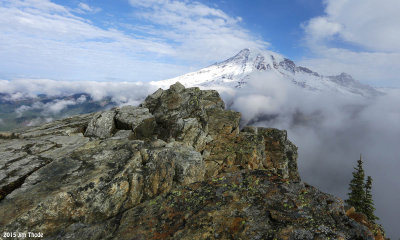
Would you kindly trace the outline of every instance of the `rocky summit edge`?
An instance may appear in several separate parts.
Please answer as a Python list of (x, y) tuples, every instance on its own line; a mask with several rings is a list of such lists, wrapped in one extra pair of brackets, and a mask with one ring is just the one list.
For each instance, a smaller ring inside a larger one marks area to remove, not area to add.
[(203, 91), (198, 88), (186, 88), (178, 82), (167, 90), (160, 89), (151, 95), (139, 106), (126, 106), (97, 113), (76, 116), (38, 126), (0, 134), (0, 232), (41, 233), (44, 239), (374, 239), (374, 234), (366, 227), (346, 215), (343, 206), (343, 201), (302, 182), (297, 170), (297, 147), (288, 140), (286, 131), (268, 128), (246, 127), (239, 129), (240, 113), (226, 109), (217, 91), (209, 90)]

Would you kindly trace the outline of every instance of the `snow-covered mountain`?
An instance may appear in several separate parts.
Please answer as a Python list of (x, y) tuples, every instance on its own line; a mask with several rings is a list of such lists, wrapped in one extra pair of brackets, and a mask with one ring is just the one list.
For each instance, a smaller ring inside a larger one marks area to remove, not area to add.
[(150, 83), (162, 88), (166, 88), (178, 81), (187, 87), (199, 86), (200, 87), (216, 89), (227, 88), (240, 88), (247, 84), (251, 79), (251, 75), (260, 72), (270, 72), (307, 90), (338, 93), (354, 95), (359, 95), (367, 97), (381, 94), (375, 88), (361, 83), (352, 78), (349, 74), (343, 73), (336, 76), (324, 76), (305, 67), (297, 66), (292, 60), (285, 58), (281, 55), (270, 51), (244, 49), (236, 55), (222, 62), (214, 64), (201, 70), (170, 79)]
[[(0, 130), (8, 130), (45, 121), (49, 119), (56, 119), (79, 113), (86, 113), (101, 110), (115, 106), (142, 102), (145, 97), (160, 87), (166, 89), (171, 85), (178, 81), (187, 87), (197, 86), (204, 89), (213, 89), (219, 91), (229, 104), (235, 101), (229, 97), (241, 96), (246, 85), (259, 89), (266, 96), (277, 97), (272, 92), (278, 92), (277, 87), (270, 84), (279, 84), (281, 80), (286, 82), (285, 86), (293, 86), (307, 95), (316, 95), (320, 92), (339, 97), (345, 96), (368, 97), (375, 96), (387, 91), (382, 89), (378, 90), (355, 80), (349, 75), (344, 73), (336, 76), (324, 76), (307, 68), (298, 66), (292, 61), (279, 54), (269, 51), (265, 51), (244, 49), (234, 56), (222, 62), (214, 64), (201, 70), (170, 79), (148, 83), (110, 83), (82, 82), (78, 85), (67, 82), (47, 80), (27, 81), (3, 81), (3, 86), (0, 90)], [(43, 94), (34, 97), (32, 92), (38, 92)], [(77, 101), (84, 94), (86, 101)]]

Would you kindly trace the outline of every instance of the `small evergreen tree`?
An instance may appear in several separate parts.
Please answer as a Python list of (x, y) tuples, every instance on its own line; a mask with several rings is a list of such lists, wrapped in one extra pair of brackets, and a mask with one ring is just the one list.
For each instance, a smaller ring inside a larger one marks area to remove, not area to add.
[(375, 216), (374, 211), (375, 211), (374, 204), (373, 202), (371, 188), (372, 190), (372, 177), (370, 176), (368, 176), (365, 185), (365, 196), (363, 213), (366, 215), (371, 222), (375, 222), (375, 220), (379, 220), (379, 218)]
[(374, 222), (379, 219), (379, 218), (374, 215), (375, 210), (372, 195), (372, 177), (368, 176), (365, 182), (365, 175), (362, 164), (363, 165), (362, 157), (360, 154), (360, 158), (357, 162), (357, 166), (352, 174), (353, 174), (353, 178), (349, 184), (349, 188), (350, 192), (348, 194), (349, 198), (346, 201), (347, 204), (354, 207), (356, 211), (362, 213), (366, 215), (369, 221)]
[(353, 174), (353, 178), (349, 184), (349, 188), (350, 192), (348, 194), (349, 198), (346, 201), (347, 204), (354, 207), (357, 212), (362, 212), (365, 208), (365, 203), (364, 205), (365, 198), (364, 181), (365, 175), (362, 164), (363, 164), (362, 157), (360, 154), (360, 158), (357, 162), (357, 166), (352, 174)]

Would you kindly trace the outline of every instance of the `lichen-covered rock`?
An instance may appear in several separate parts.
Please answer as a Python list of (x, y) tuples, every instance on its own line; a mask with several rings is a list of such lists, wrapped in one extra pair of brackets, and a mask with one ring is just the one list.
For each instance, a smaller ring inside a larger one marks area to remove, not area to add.
[(284, 130), (280, 130), (271, 128), (251, 127), (246, 127), (241, 131), (251, 133), (260, 136), (264, 139), (265, 151), (265, 158), (263, 162), (263, 166), (267, 169), (271, 170), (283, 177), (283, 178), (295, 180), (300, 180), (297, 167), (297, 147), (287, 139), (287, 132)]
[[(144, 200), (150, 199), (158, 195), (169, 191), (174, 187), (180, 184), (187, 184), (204, 179), (204, 163), (200, 154), (190, 147), (183, 146), (154, 148), (149, 144), (136, 140), (107, 139), (90, 141), (71, 152), (67, 158), (61, 156), (27, 177), (24, 184), (18, 189), (9, 194), (1, 203), (0, 215), (10, 217), (0, 219), (0, 224), (10, 230), (29, 231), (41, 231), (50, 234), (75, 222), (81, 222), (85, 224), (100, 222), (115, 216), (126, 209), (134, 206)], [(28, 193), (30, 198), (24, 198)]]
[(213, 90), (201, 90), (197, 87), (185, 89), (180, 83), (176, 83), (167, 90), (160, 89), (145, 99), (141, 106), (149, 109), (152, 114), (157, 118), (157, 122), (169, 121), (170, 119), (175, 120), (179, 118), (187, 118), (192, 117), (201, 118), (205, 118), (205, 110), (215, 108), (223, 110), (225, 106), (217, 91)]
[[(147, 97), (141, 106), (149, 109), (151, 113), (155, 116), (158, 127), (158, 134), (160, 138), (164, 139), (181, 137), (188, 134), (182, 132), (187, 130), (191, 126), (199, 124), (201, 126), (195, 132), (201, 131), (206, 132), (207, 118), (206, 110), (216, 108), (222, 110), (224, 109), (224, 103), (221, 99), (217, 91), (211, 90), (202, 91), (198, 88), (190, 88), (186, 89), (179, 83), (172, 85), (170, 89), (166, 90), (159, 89), (153, 94)], [(197, 123), (195, 122), (193, 118), (197, 119)], [(189, 126), (185, 128), (185, 123)], [(197, 134), (204, 135), (201, 132)], [(189, 133), (193, 135), (197, 133)]]
[(146, 138), (151, 138), (153, 134), (154, 129), (156, 125), (154, 117), (147, 108), (138, 107), (130, 106), (124, 106), (119, 109), (116, 109), (116, 113), (115, 117), (116, 127), (119, 129), (132, 130), (134, 134), (133, 138), (137, 138), (141, 139)]
[(87, 137), (95, 137), (104, 138), (111, 137), (115, 130), (115, 123), (114, 118), (116, 114), (115, 111), (105, 111), (107, 112), (102, 112), (95, 115), (91, 120), (88, 125), (84, 135)]
[(178, 188), (127, 211), (122, 215), (120, 224), (112, 239), (253, 239), (291, 239), (295, 240), (316, 239), (373, 239), (371, 232), (365, 227), (359, 225), (345, 215), (342, 200), (321, 192), (315, 188), (307, 185), (296, 183), (284, 183), (275, 180), (266, 171), (254, 170), (244, 170), (239, 172), (227, 174), (201, 182)]
[(224, 109), (224, 104), (216, 91), (202, 91), (197, 88), (185, 88), (177, 82), (167, 90), (158, 90), (147, 98), (140, 107), (126, 106), (99, 113), (76, 116), (38, 126), (0, 134), (0, 232), (42, 232), (45, 239), (328, 239), (371, 239), (372, 233), (363, 225), (345, 215), (342, 201), (301, 182), (297, 169), (297, 148), (288, 140), (286, 131), (274, 129), (249, 127), (239, 130), (240, 113)]
[(346, 212), (346, 215), (350, 218), (359, 223), (367, 227), (374, 235), (375, 240), (386, 240), (383, 228), (381, 225), (374, 223), (368, 220), (367, 216), (362, 213), (356, 212), (354, 207), (350, 207)]

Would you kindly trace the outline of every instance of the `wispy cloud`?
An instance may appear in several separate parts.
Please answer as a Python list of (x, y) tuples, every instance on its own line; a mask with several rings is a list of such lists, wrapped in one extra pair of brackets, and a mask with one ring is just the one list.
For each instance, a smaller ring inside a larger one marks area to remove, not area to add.
[(71, 10), (46, 0), (24, 1), (1, 1), (0, 6), (0, 31), (2, 35), (0, 39), (0, 65), (2, 70), (0, 74), (8, 78), (25, 77), (41, 78), (41, 77), (66, 80), (95, 80), (99, 81), (112, 80), (145, 80), (161, 78), (165, 76), (172, 76), (187, 69), (187, 66), (163, 63), (144, 56), (162, 55), (171, 54), (172, 48), (168, 44), (150, 39), (133, 37), (117, 29), (104, 29), (96, 26), (89, 21), (73, 14)]
[(31, 106), (23, 105), (16, 109), (14, 113), (17, 113), (17, 117), (21, 117), (24, 113), (25, 112), (31, 110), (39, 110), (43, 116), (48, 116), (60, 113), (62, 110), (69, 106), (78, 104), (83, 103), (82, 101), (78, 101), (72, 100), (71, 99), (65, 100), (61, 99), (61, 100), (56, 99), (56, 100), (50, 102), (44, 103), (40, 102), (36, 102)]
[(198, 2), (192, 1), (168, 1), (156, 0), (152, 1), (136, 0), (130, 0), (132, 6), (141, 8), (141, 12), (135, 12), (135, 15), (145, 20), (158, 29), (158, 34), (167, 39), (175, 43), (176, 51), (174, 54), (179, 58), (186, 60), (205, 62), (220, 59), (225, 59), (244, 48), (264, 48), (268, 46), (268, 43), (255, 37), (249, 32), (240, 26), (241, 18), (230, 16), (218, 9), (209, 7)]
[[(103, 28), (86, 18), (86, 14), (77, 14), (75, 10), (52, 2), (48, 0), (5, 0), (0, 2), (0, 76), (10, 79), (17, 78), (47, 78), (61, 80), (127, 81), (139, 81), (160, 80), (176, 76), (201, 67), (214, 61), (225, 59), (241, 49), (254, 46), (263, 47), (268, 44), (254, 36), (239, 25), (240, 19), (229, 16), (220, 10), (208, 7), (198, 2), (178, 1), (131, 1), (133, 18), (116, 23), (114, 28)], [(97, 11), (96, 7), (81, 3), (78, 9), (88, 12)]]
[(349, 72), (357, 78), (377, 86), (400, 86), (400, 70), (399, 66), (400, 58), (400, 33), (398, 30), (400, 27), (400, 16), (397, 11), (400, 7), (400, 2), (396, 0), (387, 0), (384, 4), (378, 0), (326, 0), (325, 15), (314, 18), (303, 24), (305, 35), (305, 42), (314, 55), (313, 57), (304, 59), (299, 63), (309, 66), (322, 73), (331, 74), (343, 71)]
[(82, 13), (96, 13), (101, 11), (101, 8), (89, 6), (88, 4), (81, 2), (78, 5), (78, 9), (76, 9), (77, 12)]

